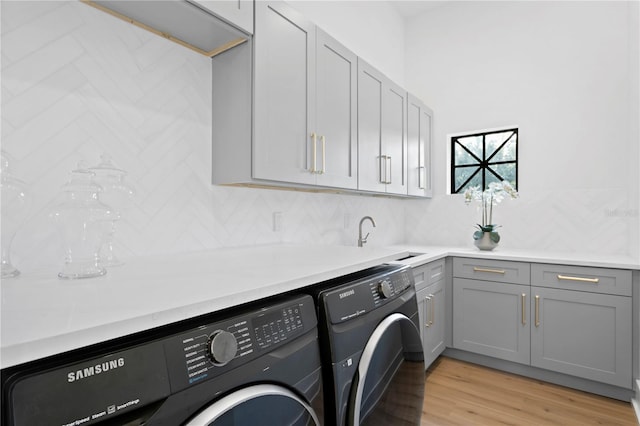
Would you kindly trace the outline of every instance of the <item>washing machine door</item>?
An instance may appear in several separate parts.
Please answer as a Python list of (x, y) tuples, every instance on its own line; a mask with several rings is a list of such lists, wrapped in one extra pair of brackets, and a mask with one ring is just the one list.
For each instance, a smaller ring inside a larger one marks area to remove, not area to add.
[(216, 401), (187, 422), (184, 426), (239, 426), (243, 425), (320, 426), (319, 419), (309, 404), (289, 389), (275, 385), (261, 384), (240, 389)]
[(377, 425), (412, 426), (419, 425), (423, 407), (425, 370), (423, 349), (418, 329), (408, 317), (399, 313), (394, 313), (385, 318), (372, 333), (363, 351), (354, 380), (350, 397), (347, 425)]

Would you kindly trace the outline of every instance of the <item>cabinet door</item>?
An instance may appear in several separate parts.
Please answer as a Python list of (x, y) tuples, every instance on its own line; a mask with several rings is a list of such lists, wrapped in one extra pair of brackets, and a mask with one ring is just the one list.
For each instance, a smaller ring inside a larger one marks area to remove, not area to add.
[(407, 194), (406, 177), (406, 118), (407, 92), (389, 80), (385, 80), (383, 87), (382, 132), (382, 154), (384, 161), (383, 170), (386, 174), (386, 193)]
[(358, 131), (358, 186), (360, 190), (384, 192), (386, 179), (383, 169), (385, 159), (381, 158), (382, 138), (382, 110), (383, 86), (385, 78), (382, 74), (362, 60), (358, 58)]
[(425, 359), (425, 364), (427, 367), (445, 350), (445, 323), (446, 319), (445, 310), (446, 305), (444, 279), (433, 284), (426, 288), (425, 311), (424, 338), (423, 342)]
[(316, 145), (319, 171), (317, 178), (317, 185), (353, 189), (357, 188), (357, 130), (356, 126), (357, 112), (357, 56), (319, 28), (317, 29), (316, 60), (316, 125), (317, 141)]
[(431, 182), (431, 166), (430, 162), (431, 154), (431, 133), (432, 111), (428, 108), (417, 98), (409, 94), (407, 100), (407, 189), (408, 195), (427, 197), (432, 195)]
[(532, 287), (531, 309), (533, 314), (531, 342), (531, 365), (538, 367), (627, 388), (632, 388), (632, 328), (631, 297), (610, 295), (537, 287)]
[(255, 5), (254, 70), (254, 103), (253, 178), (308, 184), (315, 184), (316, 174), (312, 173), (312, 150), (314, 143), (311, 133), (315, 127), (314, 116), (311, 106), (315, 104), (315, 25), (284, 3), (258, 1)]
[(243, 30), (250, 34), (253, 34), (253, 22), (254, 15), (253, 4), (254, 4), (253, 0), (188, 0), (198, 4), (212, 12), (221, 18)]
[(530, 333), (528, 305), (530, 290), (528, 286), (459, 278), (453, 278), (453, 344), (455, 348), (520, 363), (529, 364), (530, 356)]

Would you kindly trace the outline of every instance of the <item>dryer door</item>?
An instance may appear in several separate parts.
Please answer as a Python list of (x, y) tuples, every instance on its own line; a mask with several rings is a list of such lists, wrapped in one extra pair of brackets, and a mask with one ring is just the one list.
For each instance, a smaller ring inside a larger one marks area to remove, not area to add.
[(310, 405), (293, 392), (286, 388), (274, 385), (262, 384), (240, 389), (216, 401), (187, 422), (184, 426), (234, 426), (245, 425), (320, 426), (320, 421)]
[(347, 424), (354, 425), (391, 425), (398, 426), (419, 425), (423, 407), (425, 371), (423, 350), (419, 332), (414, 323), (406, 315), (395, 313), (385, 318), (372, 333), (363, 351), (351, 391)]

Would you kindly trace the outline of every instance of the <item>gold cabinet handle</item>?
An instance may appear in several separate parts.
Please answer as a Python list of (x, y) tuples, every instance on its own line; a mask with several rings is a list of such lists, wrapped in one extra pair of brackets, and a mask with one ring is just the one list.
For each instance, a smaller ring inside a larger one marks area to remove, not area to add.
[(524, 293), (522, 293), (521, 298), (522, 318), (521, 320), (522, 324), (522, 325), (526, 325), (526, 294)]
[(435, 317), (435, 296), (432, 294), (430, 294), (429, 297), (431, 303), (430, 318), (430, 325), (433, 325)]
[(535, 326), (538, 327), (539, 327), (540, 323), (539, 308), (540, 297), (541, 296), (537, 295), (535, 297)]
[(380, 183), (384, 184), (388, 183), (386, 182), (387, 172), (387, 156), (385, 155), (381, 155), (380, 158)]
[(426, 170), (425, 166), (419, 166), (418, 169), (418, 189), (425, 189), (423, 181), (424, 179), (424, 171), (426, 171)]
[(387, 157), (387, 160), (389, 160), (389, 171), (388, 169), (389, 174), (388, 179), (386, 183), (389, 185), (391, 184), (391, 157), (389, 154)]
[(599, 278), (591, 278), (577, 277), (561, 275), (557, 275), (558, 280), (575, 281), (582, 282), (595, 283), (599, 283)]
[[(425, 314), (426, 320), (426, 322), (425, 327), (429, 328), (431, 325), (431, 320), (430, 322), (431, 314), (431, 310), (433, 309), (430, 309), (430, 311), (426, 316)], [(431, 303), (431, 298), (432, 297), (429, 296), (425, 297), (426, 302), (425, 305), (425, 309), (429, 304), (430, 301)]]
[(326, 139), (324, 135), (320, 135), (322, 150), (322, 168), (319, 173), (320, 174), (324, 174), (326, 170), (325, 168), (326, 166)]
[(500, 274), (504, 274), (506, 273), (505, 270), (492, 269), (475, 267), (473, 268), (474, 272), (483, 272)]
[(317, 171), (316, 167), (317, 159), (316, 151), (317, 149), (317, 135), (314, 131), (312, 134), (311, 132), (312, 144), (312, 166), (310, 170), (310, 173), (316, 173)]

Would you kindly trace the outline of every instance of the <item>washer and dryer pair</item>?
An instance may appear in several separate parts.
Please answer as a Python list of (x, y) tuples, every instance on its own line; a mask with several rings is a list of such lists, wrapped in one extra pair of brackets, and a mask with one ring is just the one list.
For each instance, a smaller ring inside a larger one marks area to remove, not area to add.
[(419, 425), (422, 407), (424, 384), (424, 361), (418, 330), (418, 319), (412, 273), (408, 268), (384, 265), (310, 287), (306, 295), (294, 294), (248, 304), (241, 312), (236, 308), (14, 367), (2, 371), (2, 424), (8, 426), (69, 425), (132, 426), (152, 425), (185, 426), (209, 425), (274, 426), (297, 425)]

